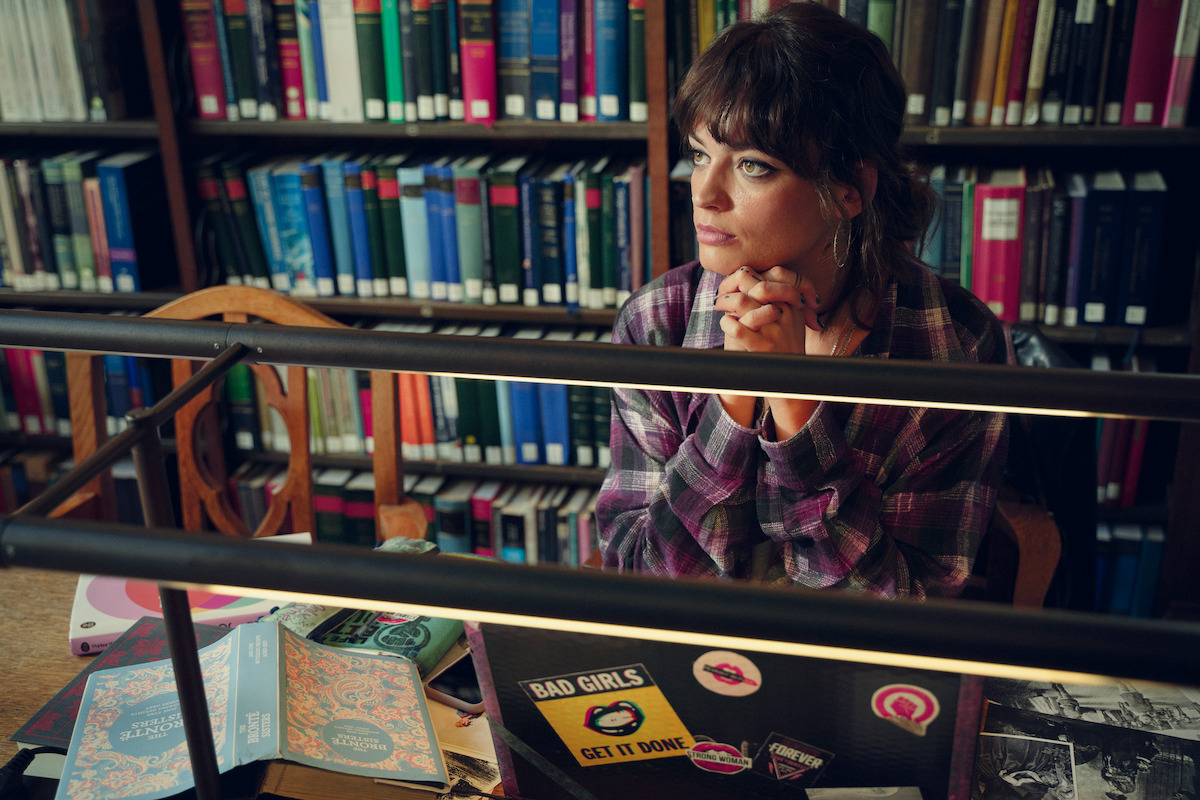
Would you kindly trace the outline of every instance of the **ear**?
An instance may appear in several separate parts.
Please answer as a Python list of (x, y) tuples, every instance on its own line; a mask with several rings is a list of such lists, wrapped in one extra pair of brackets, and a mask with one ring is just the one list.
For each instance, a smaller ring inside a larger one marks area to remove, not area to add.
[(865, 205), (872, 201), (876, 190), (878, 177), (877, 167), (873, 163), (863, 162), (859, 168), (859, 175), (862, 188), (861, 193), (857, 188), (847, 185), (838, 185), (836, 191), (848, 218), (853, 218), (861, 213)]

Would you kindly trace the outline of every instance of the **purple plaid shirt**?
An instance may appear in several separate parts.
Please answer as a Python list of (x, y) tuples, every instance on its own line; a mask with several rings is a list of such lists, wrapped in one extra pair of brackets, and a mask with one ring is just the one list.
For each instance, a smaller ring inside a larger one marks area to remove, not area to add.
[[(760, 579), (769, 583), (838, 588), (887, 596), (957, 596), (961, 591), (993, 509), (1007, 451), (1007, 418), (1004, 414), (822, 402), (808, 424), (788, 441), (774, 442), (732, 421), (715, 395), (615, 389), (611, 433), (612, 458), (596, 511), (605, 566), (666, 576), (698, 576)], [(1000, 324), (971, 294), (921, 268), (910, 284), (891, 283), (872, 330), (853, 356), (957, 362), (1005, 363), (1007, 348)], [(724, 338), (713, 306), (720, 277), (693, 263), (669, 271), (634, 295), (624, 306), (614, 327), (614, 343), (706, 349), (723, 349)]]

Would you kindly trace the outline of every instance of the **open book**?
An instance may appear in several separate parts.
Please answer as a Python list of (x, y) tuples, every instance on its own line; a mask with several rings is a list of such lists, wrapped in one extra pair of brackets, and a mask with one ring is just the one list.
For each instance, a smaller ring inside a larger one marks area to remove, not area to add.
[[(281, 758), (321, 768), (391, 780), (431, 791), (445, 791), (450, 783), (416, 667), (406, 659), (346, 651), (312, 642), (273, 622), (243, 624), (200, 653), (219, 769), (222, 773), (242, 764)], [(174, 794), (194, 786), (172, 666), (169, 661), (98, 670), (89, 677), (56, 800), (85, 795), (100, 800), (123, 798), (150, 800)]]

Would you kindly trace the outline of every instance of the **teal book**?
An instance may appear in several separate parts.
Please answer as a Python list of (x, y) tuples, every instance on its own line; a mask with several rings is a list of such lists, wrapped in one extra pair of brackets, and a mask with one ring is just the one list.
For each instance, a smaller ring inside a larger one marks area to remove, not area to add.
[(437, 519), (437, 545), (442, 552), (451, 553), (471, 553), (470, 498), (478, 483), (475, 479), (459, 479), (446, 486), (434, 496), (433, 502), (435, 515)]
[(489, 160), (488, 155), (457, 159), (452, 166), (455, 212), (454, 217), (460, 282), (462, 287), (462, 303), (479, 304), (483, 302), (484, 246), (483, 203), (485, 180), (483, 172)]
[(286, 294), (292, 290), (291, 272), (286, 261), (279, 223), (279, 212), (273, 186), (272, 171), (276, 165), (276, 161), (267, 161), (246, 169), (246, 181), (249, 194), (254, 210), (263, 249), (266, 255), (270, 276), (271, 287)]
[(424, 186), (423, 194), (426, 216), (426, 228), (429, 247), (430, 273), (430, 296), (434, 301), (449, 301), (450, 272), (449, 267), (450, 254), (446, 252), (447, 235), (444, 229), (446, 220), (443, 210), (445, 202), (442, 179), (442, 170), (449, 167), (450, 157), (442, 157), (426, 162), (422, 166)]
[(458, 620), (371, 610), (348, 610), (309, 635), (312, 640), (339, 649), (397, 657), (411, 662), (422, 676), (428, 674), (463, 633), (463, 623)]
[(351, 155), (347, 153), (331, 154), (316, 159), (321, 167), (329, 225), (331, 245), (334, 260), (337, 294), (345, 296), (356, 296), (356, 290), (353, 247), (349, 224), (349, 211), (347, 207), (343, 164)]
[(314, 272), (314, 258), (308, 223), (308, 215), (300, 171), (301, 159), (290, 159), (276, 165), (271, 174), (275, 195), (279, 233), (284, 262), (288, 271), (292, 295), (310, 297), (318, 295)]
[(403, 162), (398, 169), (401, 217), (403, 229), (409, 293), (414, 299), (431, 299), (432, 279), (431, 251), (425, 193), (425, 176), (422, 163), (418, 156)]
[[(449, 788), (449, 777), (428, 710), (417, 666), (410, 660), (323, 645), (300, 636), (275, 621), (244, 624), (200, 651), (219, 772), (263, 760), (283, 759), (334, 771), (398, 781), (439, 792)], [(89, 675), (56, 798), (63, 800), (86, 793), (98, 800), (155, 800), (194, 787), (174, 670), (169, 660), (97, 670)], [(101, 782), (95, 777), (114, 769), (129, 779), (118, 789)]]
[(386, 117), (389, 122), (401, 123), (406, 121), (405, 110), (404, 76), (401, 50), (399, 0), (382, 0), (380, 14), (385, 87)]

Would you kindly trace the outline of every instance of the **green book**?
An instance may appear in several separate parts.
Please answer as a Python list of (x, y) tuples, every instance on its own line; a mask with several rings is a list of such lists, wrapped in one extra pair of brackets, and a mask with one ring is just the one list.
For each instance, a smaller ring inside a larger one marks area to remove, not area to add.
[(222, 202), (226, 211), (232, 218), (235, 232), (241, 243), (253, 285), (269, 289), (271, 284), (270, 273), (254, 209), (249, 194), (245, 171), (249, 159), (256, 158), (256, 154), (248, 153), (223, 161), (220, 166), (220, 185)]
[(518, 186), (518, 173), (529, 162), (529, 157), (521, 155), (505, 160), (490, 167), (487, 171), (492, 255), (494, 266), (497, 296), (499, 304), (520, 304), (523, 284), (521, 233), (521, 215)]
[(624, 165), (617, 163), (600, 172), (600, 282), (601, 296), (604, 308), (613, 308), (617, 307), (618, 269), (619, 254), (617, 243), (617, 211), (614, 179), (624, 171)]
[(64, 289), (78, 289), (80, 283), (74, 256), (71, 228), (63, 172), (63, 160), (75, 156), (75, 151), (54, 156), (44, 157), (41, 162), (43, 186), (47, 219), (50, 229), (50, 238), (60, 287)]
[(328, 468), (317, 474), (314, 479), (314, 492), (315, 540), (324, 544), (346, 542), (345, 519), (345, 487), (354, 475), (353, 470), (340, 468)]
[(71, 154), (62, 160), (63, 181), (71, 233), (71, 244), (74, 262), (79, 281), (78, 288), (84, 291), (98, 291), (92, 240), (87, 211), (87, 205), (83, 188), (83, 179), (96, 175), (96, 162), (105, 155), (101, 150)]
[(403, 657), (412, 660), (424, 679), (463, 633), (462, 621), (434, 617), (368, 610), (350, 610), (340, 616), (336, 625), (322, 632), (310, 634), (310, 638), (328, 646)]
[(406, 121), (405, 106), (404, 78), (401, 47), (399, 10), (400, 0), (382, 0), (381, 4), (382, 48), (385, 84), (386, 118), (391, 122), (402, 123)]
[[(596, 160), (582, 173), (585, 201), (582, 214), (577, 204), (577, 219), (582, 219), (586, 228), (585, 234), (587, 238), (587, 269), (588, 279), (586, 285), (581, 281), (580, 287), (582, 307), (597, 309), (605, 307), (603, 293), (603, 265), (604, 257), (603, 216), (601, 186), (603, 176), (610, 159), (606, 156)], [(612, 256), (615, 260), (615, 238)], [(584, 270), (581, 263), (581, 277)]]
[(632, 0), (628, 3), (628, 66), (629, 86), (628, 97), (629, 103), (628, 110), (630, 122), (646, 122), (649, 116), (648, 111), (646, 80), (646, 8), (645, 1), (639, 2)]
[(258, 98), (251, 33), (248, 20), (246, 0), (225, 0), (224, 10), (226, 31), (232, 77), (239, 113), (242, 119), (258, 119)]
[(379, 212), (383, 241), (383, 256), (389, 283), (389, 294), (396, 297), (409, 296), (402, 215), (400, 203), (400, 186), (398, 174), (398, 166), (407, 158), (406, 154), (383, 157), (376, 165)]
[(381, 218), (377, 167), (380, 158), (373, 158), (364, 161), (361, 169), (364, 213), (366, 221), (371, 261), (373, 292), (375, 297), (387, 297), (390, 292), (390, 275), (385, 255), (384, 232)]
[(380, 4), (360, 3), (355, 2), (354, 7), (355, 28), (357, 37), (359, 69), (362, 89), (363, 108), (366, 121), (387, 119), (387, 93), (384, 58), (384, 50)]

